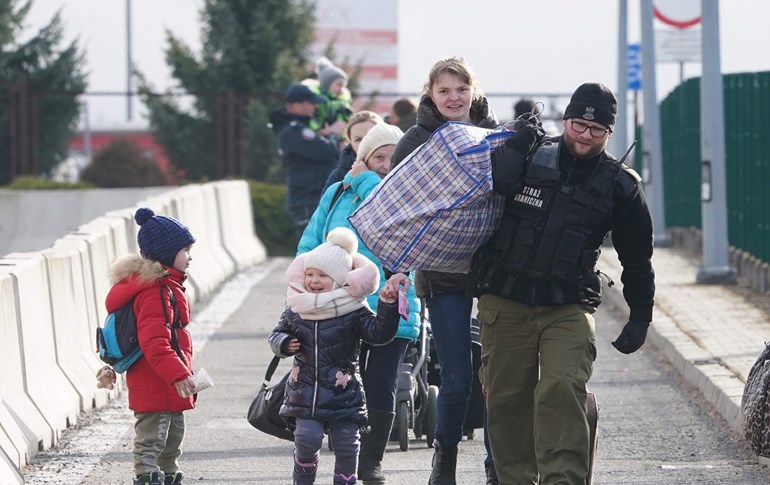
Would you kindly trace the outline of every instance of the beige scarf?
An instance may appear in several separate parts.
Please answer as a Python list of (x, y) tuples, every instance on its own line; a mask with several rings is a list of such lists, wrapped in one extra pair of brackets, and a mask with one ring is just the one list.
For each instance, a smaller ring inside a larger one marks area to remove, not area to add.
[(363, 307), (368, 307), (365, 296), (354, 297), (344, 288), (338, 288), (324, 293), (309, 293), (301, 283), (293, 282), (288, 285), (286, 303), (292, 310), (306, 320), (323, 320), (345, 315)]

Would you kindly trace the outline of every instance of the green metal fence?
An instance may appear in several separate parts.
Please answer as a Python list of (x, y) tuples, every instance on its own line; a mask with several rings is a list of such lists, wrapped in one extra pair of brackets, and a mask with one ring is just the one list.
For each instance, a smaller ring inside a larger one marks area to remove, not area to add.
[[(729, 244), (752, 254), (765, 262), (770, 262), (770, 72), (725, 75), (723, 79), (725, 116), (725, 130), (728, 237)], [(663, 163), (666, 224), (670, 227), (701, 227), (700, 174), (701, 155), (700, 144), (700, 79), (691, 79), (678, 86), (660, 105)]]

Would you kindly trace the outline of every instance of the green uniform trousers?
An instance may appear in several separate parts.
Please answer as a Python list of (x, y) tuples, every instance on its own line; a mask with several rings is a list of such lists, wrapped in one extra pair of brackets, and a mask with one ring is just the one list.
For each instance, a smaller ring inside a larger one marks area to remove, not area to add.
[(576, 304), (547, 307), (526, 305), (493, 295), (483, 295), (478, 302), (478, 319), (481, 325), (482, 363), (479, 377), (487, 392), (488, 430), (493, 457), (500, 483), (506, 485), (540, 484), (583, 485), (588, 474), (589, 458), (589, 427), (586, 415), (587, 382), (591, 377), (596, 356), (594, 307)]

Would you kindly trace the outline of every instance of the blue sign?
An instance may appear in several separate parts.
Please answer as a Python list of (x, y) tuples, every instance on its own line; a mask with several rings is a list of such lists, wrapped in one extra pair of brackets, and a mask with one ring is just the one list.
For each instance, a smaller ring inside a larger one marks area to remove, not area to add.
[(642, 80), (641, 61), (642, 57), (640, 44), (629, 44), (627, 47), (627, 58), (626, 69), (628, 85), (628, 89), (634, 91), (642, 90)]

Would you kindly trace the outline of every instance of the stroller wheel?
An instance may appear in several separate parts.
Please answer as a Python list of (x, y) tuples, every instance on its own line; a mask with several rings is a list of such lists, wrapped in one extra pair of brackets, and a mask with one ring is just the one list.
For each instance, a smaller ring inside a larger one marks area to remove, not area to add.
[(399, 419), (399, 439), (400, 449), (403, 451), (408, 451), (409, 447), (409, 403), (403, 400), (399, 405), (398, 417)]
[(425, 427), (426, 440), (428, 447), (433, 447), (433, 443), (435, 438), (435, 433), (437, 421), (437, 407), (438, 387), (433, 385), (428, 387), (428, 395), (426, 405), (425, 418), (426, 422)]

